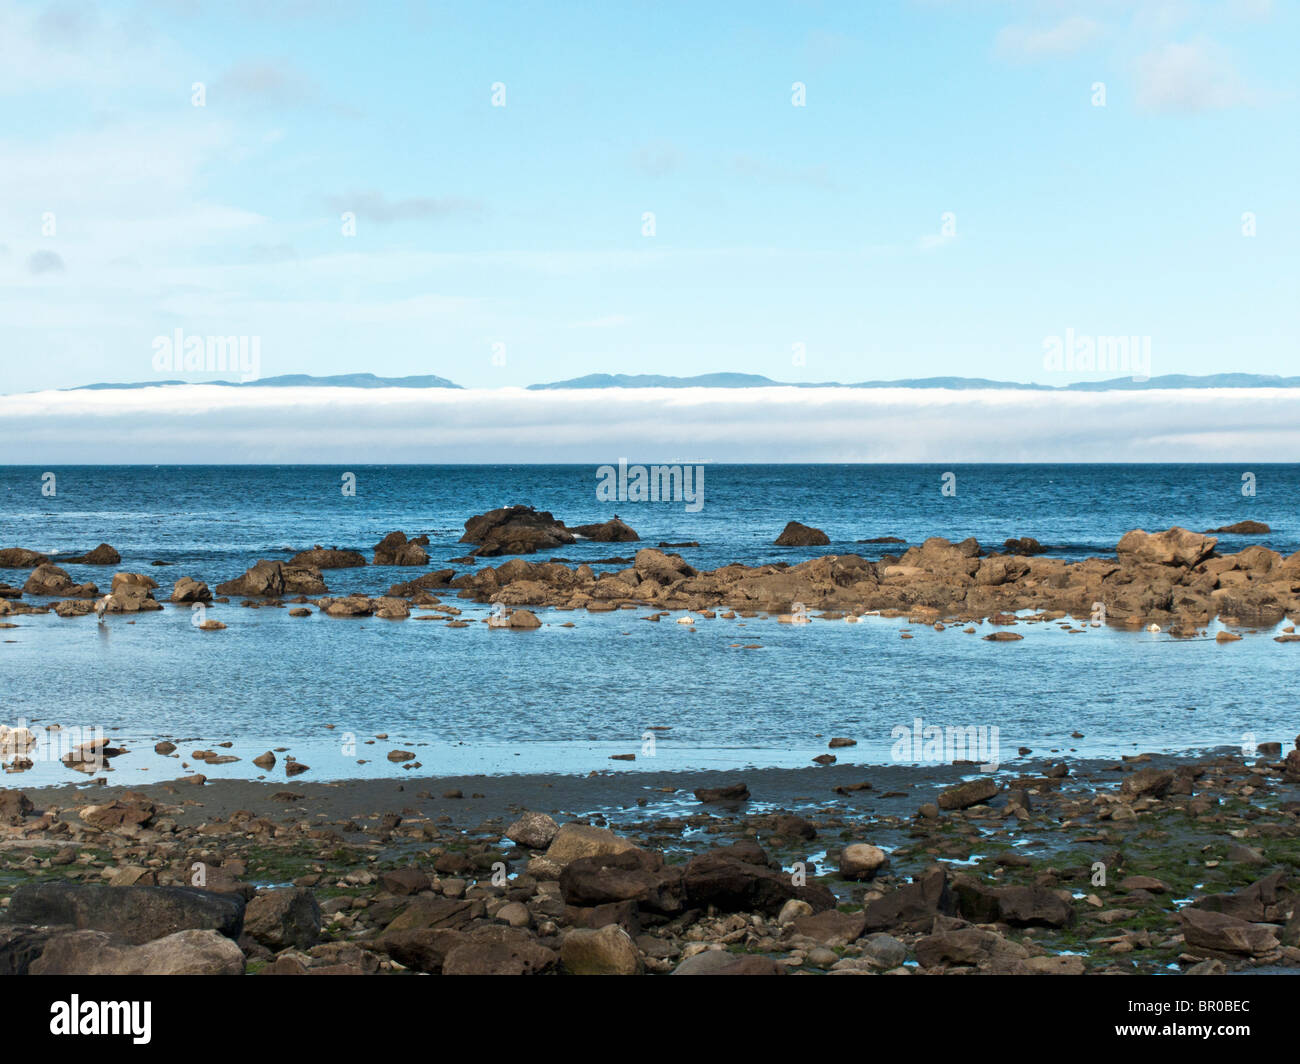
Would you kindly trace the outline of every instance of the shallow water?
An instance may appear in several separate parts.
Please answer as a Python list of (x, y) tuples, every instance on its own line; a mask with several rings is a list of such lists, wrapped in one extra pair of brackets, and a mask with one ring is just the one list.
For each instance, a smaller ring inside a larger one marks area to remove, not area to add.
[[(158, 738), (181, 740), (181, 753), (231, 740), (237, 764), (196, 768), (213, 777), (257, 775), (249, 759), (269, 748), (285, 747), (319, 779), (406, 774), (385, 757), (395, 747), (418, 754), (418, 775), (805, 766), (835, 735), (857, 739), (858, 746), (834, 751), (842, 764), (895, 761), (896, 726), (978, 727), (1008, 763), (1020, 746), (1074, 757), (1240, 745), (1245, 735), (1290, 744), (1300, 725), (1290, 701), (1300, 644), (1278, 644), (1262, 632), (1228, 645), (1145, 633), (1102, 628), (1071, 635), (1054, 623), (1021, 624), (1024, 641), (994, 645), (954, 627), (942, 632), (894, 619), (783, 625), (771, 618), (645, 623), (643, 609), (603, 613), (538, 611), (546, 626), (526, 633), (420, 622), (288, 617), (288, 610), (231, 606), (211, 607), (227, 631), (198, 632), (185, 607), (132, 617), (60, 619), (51, 615), (9, 618), (20, 627), (0, 631), (0, 686), (4, 721), (102, 728), (132, 751), (115, 762), (114, 783), (181, 773), (180, 763), (151, 752)], [(573, 559), (624, 555), (659, 539), (699, 539), (683, 556), (696, 565), (783, 560), (854, 550), (876, 558), (881, 549), (851, 543), (863, 536), (975, 535), (992, 545), (1011, 535), (1032, 535), (1068, 555), (1106, 553), (1130, 527), (1208, 527), (1250, 517), (1274, 525), (1265, 543), (1283, 551), (1300, 547), (1300, 521), (1282, 495), (1300, 492), (1300, 466), (1258, 467), (1260, 496), (1241, 498), (1239, 470), (1227, 467), (958, 467), (958, 497), (939, 495), (938, 467), (709, 467), (704, 511), (688, 515), (680, 505), (595, 503), (591, 467), (489, 467), (358, 469), (358, 497), (342, 498), (334, 468), (58, 469), (58, 497), (39, 497), (40, 470), (0, 468), (0, 544), (74, 552), (107, 540), (123, 553), (122, 569), (148, 572), (164, 585), (184, 574), (219, 583), (256, 561), (317, 543), (370, 549), (390, 529), (431, 534), (433, 565), (467, 551), (457, 540), (465, 517), (500, 504), (529, 500), (573, 524), (619, 513), (641, 533), (643, 544), (577, 544), (557, 552)], [(420, 570), (368, 568), (325, 572), (331, 591), (380, 591)], [(798, 552), (769, 546), (790, 517), (824, 527), (833, 546)], [(66, 782), (71, 770), (44, 761), (22, 776), (23, 783)], [(73, 578), (107, 584), (113, 570), (69, 566)], [(477, 621), (489, 608), (446, 597)], [(26, 573), (10, 570), (0, 580), (21, 583)]]

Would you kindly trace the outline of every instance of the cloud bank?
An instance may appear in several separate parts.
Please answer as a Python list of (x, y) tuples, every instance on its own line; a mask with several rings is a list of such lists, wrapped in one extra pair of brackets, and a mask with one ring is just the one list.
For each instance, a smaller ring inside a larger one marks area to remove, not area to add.
[(571, 391), (245, 388), (180, 385), (122, 392), (50, 391), (0, 397), (0, 462), (6, 464), (369, 463), (603, 463), (618, 460), (729, 462), (1007, 462), (1300, 461), (1300, 393), (1294, 390), (1252, 389), (1087, 393), (1053, 393), (895, 389), (668, 389)]

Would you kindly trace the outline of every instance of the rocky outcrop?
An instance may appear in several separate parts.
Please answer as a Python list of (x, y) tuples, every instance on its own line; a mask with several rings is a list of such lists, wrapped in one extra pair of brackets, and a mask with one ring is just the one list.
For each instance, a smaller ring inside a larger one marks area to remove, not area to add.
[(638, 541), (640, 537), (633, 529), (619, 518), (615, 517), (602, 523), (578, 525), (567, 529), (572, 533), (585, 539), (600, 542), (627, 542)]
[(765, 852), (755, 845), (751, 847), (719, 848), (691, 859), (683, 870), (682, 879), (686, 897), (691, 905), (712, 906), (724, 912), (757, 911), (775, 917), (788, 900), (797, 899), (808, 903), (815, 912), (834, 907), (835, 897), (821, 885), (796, 885), (794, 876), (770, 865)]
[(115, 565), (121, 563), (121, 556), (116, 549), (105, 543), (101, 543), (99, 546), (81, 556), (63, 559), (66, 563), (99, 566)]
[(622, 852), (578, 858), (565, 865), (559, 879), (562, 896), (567, 905), (589, 907), (622, 902), (633, 902), (640, 910), (668, 915), (680, 912), (683, 907), (683, 872), (680, 867), (666, 866), (661, 854), (634, 848)]
[(10, 548), (0, 548), (0, 568), (29, 569), (48, 563), (50, 559), (44, 554), (24, 548), (14, 547)]
[(611, 608), (630, 603), (658, 610), (749, 609), (788, 613), (795, 602), (810, 610), (895, 613), (927, 620), (975, 620), (1018, 611), (1062, 611), (1084, 619), (1104, 611), (1105, 623), (1134, 625), (1154, 621), (1178, 634), (1191, 634), (1216, 615), (1245, 624), (1273, 624), (1288, 613), (1300, 615), (1300, 553), (1286, 557), (1257, 545), (1232, 555), (1205, 557), (1190, 569), (1176, 562), (1204, 556), (1213, 541), (1181, 529), (1155, 535), (1140, 532), (1126, 536), (1124, 549), (1115, 559), (1091, 558), (1075, 562), (1049, 557), (985, 553), (974, 538), (955, 543), (935, 536), (901, 554), (871, 561), (856, 555), (828, 555), (793, 565), (731, 565), (699, 572), (677, 555), (650, 548), (640, 549), (629, 567), (597, 573), (589, 566), (514, 559), (457, 576), (450, 583), (464, 597), (511, 606), (549, 606)]
[(258, 894), (247, 903), (244, 919), (244, 934), (272, 951), (293, 947), (307, 950), (321, 939), (322, 909), (310, 890), (294, 887), (266, 891)]
[(428, 536), (420, 536), (409, 540), (403, 532), (395, 531), (388, 534), (374, 547), (373, 564), (379, 566), (405, 566), (410, 567), (428, 565), (429, 558), (425, 548), (429, 541)]
[(316, 601), (315, 605), (324, 613), (333, 617), (361, 617), (376, 616), (384, 619), (397, 620), (406, 619), (410, 614), (410, 608), (405, 599), (386, 596), (372, 599), (364, 595), (356, 594), (338, 598), (328, 597)]
[(1174, 527), (1159, 533), (1150, 533), (1140, 530), (1134, 530), (1126, 533), (1117, 546), (1117, 553), (1121, 559), (1149, 565), (1175, 566), (1191, 568), (1210, 558), (1217, 543), (1217, 538)]
[(577, 537), (549, 512), (535, 510), (532, 506), (517, 505), (490, 511), (467, 520), (460, 542), (476, 544), (473, 555), (484, 557), (527, 554), (574, 543)]
[(159, 586), (152, 578), (140, 573), (119, 572), (114, 575), (110, 591), (105, 603), (105, 612), (118, 614), (157, 611), (164, 607), (154, 599), (153, 590)]
[(37, 566), (30, 575), (22, 589), (24, 594), (46, 597), (56, 596), (74, 598), (92, 598), (98, 595), (98, 588), (92, 583), (76, 584), (65, 570), (54, 564), (44, 563)]
[(342, 568), (363, 567), (367, 564), (364, 555), (357, 551), (333, 548), (329, 549), (317, 545), (310, 549), (299, 552), (287, 563), (292, 566), (307, 566), (322, 570)]
[(1246, 520), (1214, 529), (1207, 530), (1206, 535), (1226, 534), (1231, 535), (1261, 535), (1271, 533), (1271, 528), (1268, 524), (1252, 520)]
[(279, 597), (289, 594), (324, 594), (327, 589), (319, 569), (311, 566), (295, 566), (277, 561), (261, 560), (236, 579), (218, 584), (216, 590), (217, 594), (253, 597)]
[(773, 545), (803, 547), (828, 545), (830, 541), (829, 537), (822, 530), (805, 525), (795, 521), (789, 521)]
[(447, 588), (455, 575), (455, 570), (449, 569), (440, 569), (422, 575), (409, 581), (392, 585), (388, 590), (387, 594), (391, 597), (415, 597), (426, 591), (438, 590)]
[(1275, 952), (1281, 943), (1272, 928), (1249, 922), (1227, 914), (1188, 907), (1181, 911), (1179, 916), (1186, 946), (1190, 949), (1206, 950), (1212, 953), (1248, 956), (1266, 955)]
[(560, 961), (565, 971), (575, 975), (636, 975), (642, 971), (641, 956), (628, 933), (621, 927), (611, 924), (596, 930), (576, 928), (565, 935), (560, 952)]
[(189, 577), (182, 577), (174, 583), (170, 598), (171, 602), (187, 604), (211, 602), (213, 595), (207, 584)]
[(236, 943), (213, 930), (185, 930), (141, 944), (125, 943), (102, 931), (82, 930), (53, 936), (44, 944), (41, 955), (30, 963), (29, 972), (34, 975), (88, 976), (93, 975), (243, 975), (245, 966), (244, 954)]
[(525, 812), (506, 829), (505, 837), (526, 849), (541, 850), (549, 846), (558, 830), (558, 826), (553, 818), (546, 814), (538, 812)]
[(81, 884), (59, 881), (24, 883), (14, 890), (7, 916), (13, 923), (39, 925), (66, 925), (77, 929), (107, 932), (123, 942), (137, 945), (184, 930), (213, 930), (229, 938), (237, 938), (243, 926), (245, 905), (242, 897), (185, 887), (132, 886), (114, 887), (102, 884)]

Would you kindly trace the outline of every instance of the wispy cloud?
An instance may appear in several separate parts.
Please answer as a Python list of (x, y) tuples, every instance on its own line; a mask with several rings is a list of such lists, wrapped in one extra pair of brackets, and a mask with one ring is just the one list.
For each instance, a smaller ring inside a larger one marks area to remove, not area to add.
[(51, 273), (62, 273), (65, 269), (65, 263), (61, 256), (55, 252), (47, 250), (39, 250), (28, 256), (27, 263), (28, 270), (31, 274), (36, 275)]
[(1251, 102), (1252, 96), (1231, 60), (1222, 49), (1205, 39), (1187, 43), (1170, 43), (1146, 53), (1137, 62), (1136, 102), (1141, 109), (1153, 112), (1177, 112), (1192, 113), (1226, 109)]
[(330, 197), (327, 201), (330, 209), (341, 212), (351, 211), (359, 217), (381, 224), (427, 219), (473, 216), (479, 216), (485, 208), (481, 200), (463, 197), (419, 197), (391, 200), (383, 193), (371, 190)]
[(1016, 61), (1029, 61), (1076, 53), (1093, 44), (1103, 35), (1102, 25), (1092, 19), (1075, 14), (1049, 26), (1033, 26), (1015, 25), (1004, 27), (995, 40), (995, 50), (1003, 58)]

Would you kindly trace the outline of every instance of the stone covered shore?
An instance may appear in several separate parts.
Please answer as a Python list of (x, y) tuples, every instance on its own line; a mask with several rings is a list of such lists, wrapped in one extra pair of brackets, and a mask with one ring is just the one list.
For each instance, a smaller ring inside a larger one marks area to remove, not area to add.
[(339, 784), (167, 783), (134, 789), (0, 790), (0, 973), (57, 974), (1084, 974), (1300, 970), (1300, 744), (1283, 759), (1273, 743), (1248, 759), (1239, 750), (1185, 759), (1143, 754), (1114, 763), (1035, 761), (993, 777), (962, 766), (763, 770), (739, 780), (661, 775), (649, 783), (618, 776), (369, 781)]
[[(163, 609), (160, 597), (182, 605), (226, 603), (237, 597), (246, 606), (295, 606), (305, 616), (312, 606), (329, 616), (405, 619), (418, 607), (456, 628), (467, 624), (445, 597), (502, 605), (502, 627), (531, 628), (539, 621), (526, 607), (597, 611), (636, 607), (726, 616), (764, 611), (790, 615), (814, 609), (832, 620), (872, 612), (901, 614), (923, 622), (1013, 621), (1015, 612), (1032, 611), (1133, 627), (1155, 624), (1175, 635), (1198, 635), (1215, 617), (1232, 626), (1269, 627), (1300, 617), (1300, 551), (1287, 557), (1260, 544), (1221, 555), (1217, 536), (1176, 527), (1160, 532), (1130, 531), (1118, 542), (1114, 556), (1073, 561), (1046, 556), (1034, 539), (1009, 540), (999, 549), (987, 549), (971, 538), (957, 543), (934, 537), (895, 556), (826, 555), (794, 564), (730, 565), (699, 571), (672, 550), (649, 547), (591, 563), (529, 560), (519, 555), (561, 548), (581, 535), (597, 542), (636, 542), (636, 532), (620, 520), (568, 529), (549, 514), (526, 507), (509, 507), (469, 519), (461, 541), (476, 544), (470, 554), (449, 560), (459, 568), (430, 568), (427, 539), (393, 532), (373, 548), (371, 567), (426, 568), (426, 573), (365, 593), (331, 596), (325, 579), (332, 569), (367, 567), (366, 557), (357, 550), (314, 547), (285, 560), (260, 560), (243, 574), (214, 586), (191, 574), (179, 578), (168, 594), (146, 573), (117, 572), (103, 598), (96, 583), (77, 583), (48, 558), (25, 548), (0, 549), (0, 568), (31, 570), (23, 586), (0, 583), (0, 616), (49, 611), (71, 618), (95, 612), (137, 613)], [(773, 544), (806, 548), (830, 542), (821, 531), (792, 521)], [(114, 566), (121, 557), (106, 543), (77, 562)], [(1278, 641), (1300, 641), (1289, 625)], [(504, 555), (516, 555), (493, 567), (481, 562)]]

